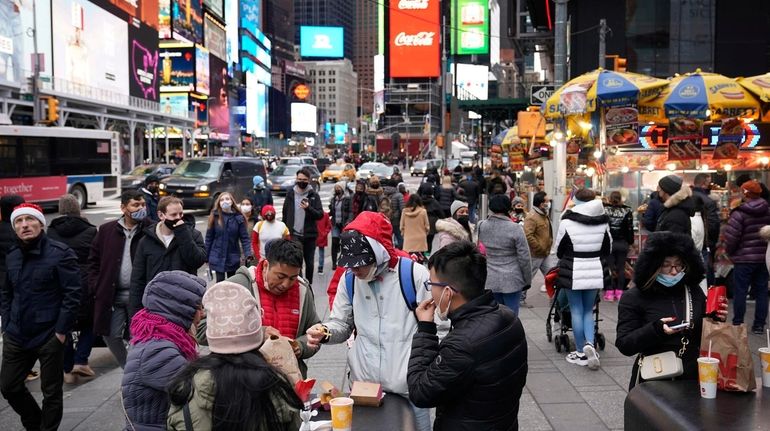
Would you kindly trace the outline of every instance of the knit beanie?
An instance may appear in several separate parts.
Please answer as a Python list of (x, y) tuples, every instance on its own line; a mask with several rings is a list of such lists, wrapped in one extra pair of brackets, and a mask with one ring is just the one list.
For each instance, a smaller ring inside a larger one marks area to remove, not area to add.
[(762, 189), (760, 183), (755, 180), (750, 180), (745, 182), (740, 186), (746, 196), (751, 199), (755, 199), (760, 197), (762, 193)]
[(31, 203), (23, 203), (15, 207), (11, 215), (11, 223), (13, 223), (16, 218), (22, 215), (30, 215), (34, 217), (39, 220), (45, 229), (46, 225), (46, 221), (41, 207), (35, 204)]
[(58, 210), (61, 215), (80, 216), (80, 206), (75, 196), (71, 194), (63, 194), (59, 199), (58, 206)]
[(261, 185), (264, 183), (264, 179), (260, 176), (258, 175), (253, 177), (253, 185), (256, 189), (256, 187)]
[(676, 175), (671, 174), (666, 176), (659, 180), (658, 186), (665, 192), (670, 195), (673, 195), (681, 189), (683, 182), (682, 178)]
[(454, 200), (451, 205), (450, 208), (450, 212), (451, 216), (454, 216), (457, 211), (461, 208), (468, 208), (468, 203), (458, 200)]
[(494, 213), (501, 214), (506, 214), (511, 212), (512, 206), (511, 199), (507, 195), (501, 194), (496, 194), (491, 197), (489, 203), (489, 210)]
[(206, 335), (211, 352), (223, 354), (239, 354), (257, 349), (263, 344), (264, 336), (262, 327), (261, 314), (258, 302), (247, 289), (240, 285), (232, 282), (222, 281), (214, 285), (207, 290), (203, 298), (203, 303), (207, 316), (207, 324)]

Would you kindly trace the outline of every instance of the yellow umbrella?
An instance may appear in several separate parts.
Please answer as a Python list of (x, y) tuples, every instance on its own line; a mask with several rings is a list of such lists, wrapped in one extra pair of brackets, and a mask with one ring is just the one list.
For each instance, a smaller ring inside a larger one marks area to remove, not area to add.
[(764, 102), (770, 102), (770, 73), (765, 73), (767, 74), (743, 78), (743, 76), (736, 79), (739, 84), (754, 95), (758, 97)]
[(670, 80), (669, 87), (652, 100), (641, 102), (639, 107), (640, 121), (646, 121), (665, 122), (672, 118), (683, 117), (717, 120), (734, 117), (758, 119), (760, 111), (759, 103), (756, 98), (737, 83), (735, 79), (718, 74), (702, 72), (699, 68), (696, 72), (676, 76)]
[(557, 118), (568, 115), (589, 113), (595, 111), (597, 107), (627, 106), (655, 98), (668, 84), (668, 81), (635, 73), (610, 71), (600, 68), (570, 80), (553, 94), (546, 102), (543, 111), (546, 118)]

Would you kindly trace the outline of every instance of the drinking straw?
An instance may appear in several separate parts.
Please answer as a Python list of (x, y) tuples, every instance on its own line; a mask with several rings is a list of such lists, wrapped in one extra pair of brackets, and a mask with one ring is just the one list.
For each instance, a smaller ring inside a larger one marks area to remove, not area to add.
[(712, 340), (709, 340), (708, 357), (711, 358), (712, 344)]
[(769, 349), (770, 347), (770, 328), (766, 330), (767, 336), (767, 343)]

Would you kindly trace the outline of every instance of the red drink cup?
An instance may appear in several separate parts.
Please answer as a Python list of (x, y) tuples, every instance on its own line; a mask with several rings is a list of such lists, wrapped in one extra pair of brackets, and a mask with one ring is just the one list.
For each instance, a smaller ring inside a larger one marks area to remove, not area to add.
[(713, 286), (708, 289), (706, 309), (706, 314), (712, 316), (716, 316), (720, 308), (720, 303), (726, 300), (726, 286)]

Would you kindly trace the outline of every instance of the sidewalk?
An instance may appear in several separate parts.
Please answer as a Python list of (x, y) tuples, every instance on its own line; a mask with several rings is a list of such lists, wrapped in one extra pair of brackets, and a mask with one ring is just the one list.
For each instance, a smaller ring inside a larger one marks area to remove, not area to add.
[[(529, 294), (528, 302), (533, 308), (521, 308), (520, 317), (526, 331), (529, 351), (529, 370), (526, 387), (521, 399), (519, 415), (519, 427), (523, 430), (573, 430), (577, 427), (582, 430), (623, 430), (623, 406), (630, 377), (633, 358), (624, 357), (614, 346), (617, 317), (617, 303), (600, 303), (601, 329), (606, 338), (606, 350), (601, 353), (601, 369), (594, 371), (567, 363), (564, 358), (566, 353), (557, 353), (553, 343), (547, 341), (545, 334), (545, 321), (548, 311), (548, 298), (535, 287)], [(98, 373), (97, 378), (78, 386), (64, 385), (64, 418), (60, 429), (84, 431), (121, 430), (124, 424), (119, 391), (122, 374), (106, 348), (94, 349), (90, 364)], [(345, 370), (346, 344), (323, 346), (320, 352), (308, 361), (309, 376), (321, 381), (326, 380), (340, 386)], [(328, 316), (328, 303), (325, 291), (330, 274), (328, 270), (324, 276), (316, 276), (315, 298), (317, 310), (322, 319)], [(0, 398), (0, 430), (9, 431), (23, 430), (20, 421), (4, 399)], [(753, 352), (764, 343), (764, 336), (750, 335), (750, 343)], [(37, 399), (41, 399), (38, 379), (28, 384)], [(746, 316), (753, 316), (754, 303), (749, 303)], [(533, 287), (542, 285), (542, 275), (533, 281)], [(759, 373), (759, 357), (755, 354), (755, 369)]]

